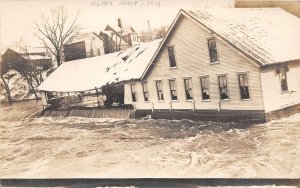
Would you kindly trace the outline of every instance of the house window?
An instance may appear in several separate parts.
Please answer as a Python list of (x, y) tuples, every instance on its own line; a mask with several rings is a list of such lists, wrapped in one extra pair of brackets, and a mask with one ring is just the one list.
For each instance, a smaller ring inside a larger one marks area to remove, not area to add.
[(286, 73), (288, 68), (287, 67), (284, 67), (280, 68), (280, 77), (281, 87), (281, 91), (284, 92), (288, 91), (287, 76), (287, 74)]
[(162, 81), (156, 81), (156, 85), (158, 98), (159, 101), (163, 101), (164, 100), (163, 91), (163, 86)]
[(135, 87), (135, 84), (132, 84), (131, 87), (131, 89), (132, 101), (135, 102), (137, 101), (137, 95)]
[(219, 63), (218, 62), (218, 54), (216, 44), (216, 40), (215, 38), (211, 38), (209, 39), (208, 40), (208, 44), (210, 59), (211, 64)]
[(143, 91), (144, 101), (149, 101), (149, 97), (148, 86), (147, 82), (143, 82), (145, 83), (142, 83)]
[(90, 49), (90, 56), (93, 57), (94, 57), (94, 54), (93, 49)]
[(238, 73), (239, 85), (240, 89), (240, 93), (241, 99), (250, 99), (249, 86), (248, 79), (248, 75), (245, 73), (240, 73), (239, 75)]
[(188, 78), (184, 79), (185, 92), (186, 96), (186, 100), (191, 100), (193, 99), (192, 88), (192, 82), (191, 78)]
[(176, 81), (174, 80), (169, 80), (170, 89), (171, 99), (172, 100), (178, 100), (177, 94), (177, 90)]
[(228, 86), (227, 77), (224, 75), (220, 76), (218, 76), (219, 85), (220, 97), (221, 100), (228, 100), (229, 98)]
[(202, 99), (204, 101), (209, 101), (210, 99), (210, 95), (209, 84), (209, 80), (208, 76), (204, 76), (206, 77), (201, 77), (200, 80), (201, 87)]
[(176, 65), (175, 54), (175, 46), (174, 45), (170, 45), (169, 47), (168, 45), (168, 52), (170, 64), (171, 69), (172, 68), (178, 66)]

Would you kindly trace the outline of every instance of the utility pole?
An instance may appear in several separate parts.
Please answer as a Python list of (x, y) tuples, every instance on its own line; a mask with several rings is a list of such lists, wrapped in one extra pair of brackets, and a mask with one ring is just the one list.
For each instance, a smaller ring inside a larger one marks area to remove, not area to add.
[(122, 33), (123, 31), (121, 27), (120, 36), (119, 49), (120, 52), (121, 50), (121, 45), (122, 37)]
[(121, 18), (118, 18), (118, 26), (121, 28), (120, 35), (119, 50), (120, 52), (121, 50), (121, 44), (122, 38), (123, 26)]
[(150, 26), (149, 20), (147, 20), (149, 32), (150, 34), (150, 39), (152, 42), (153, 37), (152, 39), (152, 34)]

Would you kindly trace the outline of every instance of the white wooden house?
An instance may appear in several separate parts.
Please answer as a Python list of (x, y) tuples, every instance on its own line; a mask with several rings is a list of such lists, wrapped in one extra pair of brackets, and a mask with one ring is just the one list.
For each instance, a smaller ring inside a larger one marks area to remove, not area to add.
[(125, 103), (132, 104), (139, 110), (153, 110), (152, 115), (158, 118), (186, 118), (232, 120), (239, 119), (260, 120), (269, 119), (283, 113), (292, 113), (300, 109), (300, 43), (295, 41), (300, 41), (300, 19), (278, 8), (252, 9), (234, 9), (208, 9), (196, 11), (180, 11), (167, 34), (140, 80), (125, 84)]
[[(300, 42), (300, 19), (293, 15), (279, 8), (261, 8), (257, 9), (237, 8), (215, 8), (194, 11), (180, 10), (164, 39), (155, 41), (130, 48), (124, 51), (106, 55), (102, 57), (90, 59), (91, 63), (87, 66), (81, 66), (85, 60), (78, 61), (74, 64), (64, 64), (38, 88), (43, 91), (78, 91), (117, 85), (124, 87), (124, 103), (133, 106), (137, 117), (151, 114), (153, 118), (180, 119), (185, 118), (203, 120), (252, 122), (262, 122), (274, 118), (292, 114), (300, 111)], [(73, 71), (68, 78), (63, 78), (67, 71)], [(76, 74), (78, 66), (83, 74)], [(77, 84), (73, 84), (75, 79)]]

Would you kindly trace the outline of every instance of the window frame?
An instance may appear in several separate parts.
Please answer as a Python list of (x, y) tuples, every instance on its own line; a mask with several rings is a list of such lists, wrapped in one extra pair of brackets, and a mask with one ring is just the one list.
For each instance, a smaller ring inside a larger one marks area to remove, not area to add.
[[(287, 74), (288, 70), (287, 72), (288, 67), (286, 66), (281, 67), (279, 68), (280, 72), (279, 74), (279, 78), (281, 93), (285, 93), (289, 92), (288, 85)], [(283, 72), (285, 74), (286, 88), (286, 90), (283, 90), (282, 83)]]
[[(217, 75), (218, 83), (219, 97), (220, 100), (223, 101), (230, 101), (230, 93), (229, 88), (228, 75), (226, 74), (219, 74)], [(221, 90), (219, 77), (225, 77), (226, 79), (226, 80), (227, 86), (226, 84), (227, 88), (227, 94), (228, 98), (226, 99), (222, 99), (221, 94)]]
[[(215, 37), (210, 37), (208, 38), (207, 39), (207, 45), (209, 57), (209, 60), (211, 65), (220, 64), (219, 52), (217, 42), (217, 38)], [(215, 42), (215, 47), (217, 55), (217, 60), (216, 62), (212, 62), (211, 53), (209, 45), (209, 41), (212, 40), (216, 41)]]
[[(169, 65), (170, 69), (177, 69), (178, 68), (177, 64), (176, 53), (175, 48), (175, 44), (170, 44), (172, 45), (167, 45), (167, 50), (169, 62)], [(172, 62), (171, 61), (169, 48), (173, 48), (174, 58), (175, 66), (172, 66)]]
[[(130, 84), (131, 96), (132, 102), (134, 103), (138, 101), (138, 97), (136, 89), (136, 84)], [(134, 87), (134, 93), (133, 90), (133, 85)], [(133, 100), (134, 98), (135, 96), (135, 100)]]
[[(155, 81), (157, 96), (158, 102), (164, 102), (165, 96), (164, 98), (163, 85), (163, 81), (161, 80), (157, 80)], [(161, 91), (158, 90), (158, 85), (159, 81), (161, 84)], [(163, 97), (161, 98), (163, 99), (160, 99), (159, 92), (161, 92)]]
[[(210, 84), (210, 82), (209, 75), (202, 75), (204, 76), (199, 76), (200, 85), (201, 93), (201, 97), (203, 102), (210, 102), (211, 100)], [(203, 88), (201, 79), (203, 79), (204, 78), (208, 79), (208, 87), (209, 95), (209, 99), (203, 99)]]
[[(252, 100), (251, 96), (250, 81), (249, 72), (238, 72), (237, 75), (237, 79), (240, 95), (239, 93), (240, 100), (245, 101), (247, 101)], [(241, 93), (241, 86), (240, 79), (240, 75), (247, 75), (247, 80), (248, 88), (249, 98), (245, 99), (242, 98)]]
[(90, 52), (90, 57), (95, 57), (94, 51), (91, 47)]
[[(144, 82), (142, 82), (143, 95), (144, 101), (145, 102), (150, 102), (150, 95), (149, 91), (148, 82), (146, 81)], [(145, 100), (145, 93), (147, 93), (148, 95), (148, 100)], [(147, 91), (145, 92), (145, 87)]]
[[(194, 99), (193, 86), (192, 77), (184, 77), (183, 79), (184, 87), (185, 97), (186, 101), (193, 101)], [(191, 97), (193, 98), (189, 99), (187, 97), (186, 83), (185, 80), (190, 80), (191, 82), (191, 94), (192, 96)]]
[[(179, 101), (178, 98), (178, 91), (177, 86), (176, 79), (168, 79), (169, 83), (169, 88), (171, 101), (175, 102), (173, 101)], [(176, 98), (178, 99), (172, 99), (172, 91), (175, 91), (176, 93)], [(175, 90), (172, 90), (171, 86), (171, 82), (174, 81), (174, 84)]]

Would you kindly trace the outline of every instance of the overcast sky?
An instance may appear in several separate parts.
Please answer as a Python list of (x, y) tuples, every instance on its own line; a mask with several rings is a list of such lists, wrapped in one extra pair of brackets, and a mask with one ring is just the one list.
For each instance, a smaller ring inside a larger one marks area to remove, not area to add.
[(93, 31), (97, 33), (101, 30), (103, 30), (106, 24), (117, 24), (117, 18), (122, 18), (124, 27), (130, 25), (138, 31), (147, 30), (147, 20), (149, 20), (151, 27), (154, 28), (163, 25), (170, 24), (180, 9), (194, 9), (206, 7), (234, 7), (234, 0), (50, 0), (9, 0), (0, 0), (0, 29), (0, 42), (1, 52), (8, 47), (14, 42), (22, 39), (32, 46), (36, 46), (40, 45), (33, 35), (33, 21), (37, 19), (42, 14), (47, 14), (51, 8), (58, 6), (64, 6), (67, 10), (67, 12), (70, 17), (74, 16), (79, 9), (80, 11), (78, 22), (84, 29), (86, 31)]

